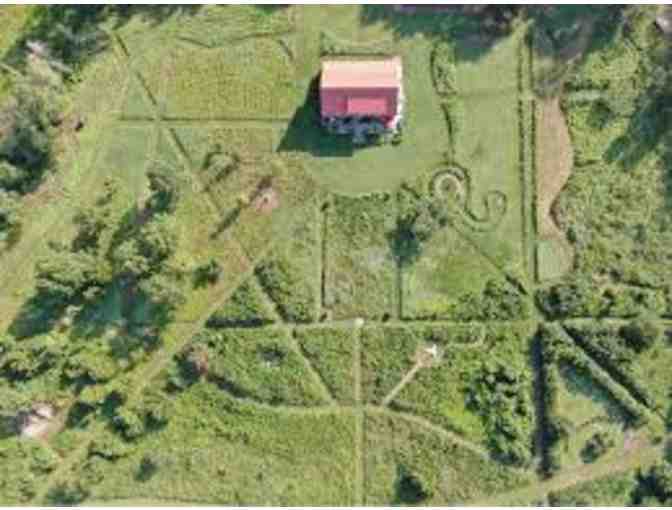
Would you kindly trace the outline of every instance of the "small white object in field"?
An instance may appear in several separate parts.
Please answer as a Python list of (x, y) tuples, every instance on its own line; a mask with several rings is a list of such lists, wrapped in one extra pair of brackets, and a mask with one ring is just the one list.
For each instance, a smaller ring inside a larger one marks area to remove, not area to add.
[(438, 358), (438, 347), (436, 344), (432, 344), (432, 346), (430, 347), (425, 348), (425, 352), (429, 354), (434, 358)]
[(365, 322), (363, 318), (356, 318), (354, 321), (354, 325), (356, 328), (360, 328), (364, 325), (364, 321)]
[(49, 426), (55, 415), (55, 408), (49, 404), (40, 403), (34, 405), (30, 411), (24, 413), (19, 418), (19, 423), (20, 435), (25, 438), (41, 438), (47, 431)]

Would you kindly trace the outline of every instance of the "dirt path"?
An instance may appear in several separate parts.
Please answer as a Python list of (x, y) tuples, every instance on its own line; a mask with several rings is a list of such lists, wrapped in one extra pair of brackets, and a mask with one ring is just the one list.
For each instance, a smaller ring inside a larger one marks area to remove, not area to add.
[(468, 502), (466, 506), (519, 506), (541, 500), (545, 500), (550, 492), (564, 489), (580, 483), (597, 479), (609, 475), (633, 469), (650, 465), (662, 458), (664, 448), (661, 444), (655, 445), (648, 443), (638, 449), (623, 453), (618, 459), (608, 458), (563, 473), (550, 479), (481, 500)]
[(405, 420), (420, 426), (433, 432), (455, 443), (486, 459), (492, 459), (486, 449), (466, 439), (435, 424), (424, 418), (404, 412), (393, 410), (379, 406), (374, 406), (370, 405), (366, 407), (366, 412), (372, 414), (381, 414)]
[(364, 451), (365, 447), (365, 421), (364, 402), (362, 392), (362, 379), (361, 366), (362, 362), (361, 351), (361, 327), (356, 327), (354, 333), (355, 339), (353, 355), (355, 416), (355, 464), (354, 468), (355, 474), (354, 506), (365, 506), (365, 455)]
[(295, 331), (292, 331), (291, 338), (291, 347), (300, 359), (308, 373), (309, 373), (315, 384), (319, 389), (325, 402), (331, 405), (335, 405), (336, 402), (332, 394), (321, 375), (319, 373), (315, 368), (308, 357), (304, 353), (295, 336)]
[(410, 369), (395, 387), (384, 398), (381, 403), (382, 406), (388, 406), (396, 397), (403, 388), (414, 378), (416, 373), (422, 368), (423, 364), (419, 361), (417, 361), (414, 366)]

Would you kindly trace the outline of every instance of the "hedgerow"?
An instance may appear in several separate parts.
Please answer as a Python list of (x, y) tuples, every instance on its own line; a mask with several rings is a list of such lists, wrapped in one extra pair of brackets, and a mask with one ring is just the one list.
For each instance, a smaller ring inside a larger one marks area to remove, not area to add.
[(632, 365), (636, 362), (637, 352), (625, 338), (619, 336), (617, 331), (610, 331), (603, 327), (591, 325), (579, 326), (568, 324), (566, 328), (568, 333), (573, 337), (576, 342), (618, 382), (624, 386), (641, 404), (651, 409), (655, 409), (659, 406), (644, 384), (640, 383), (635, 377), (632, 371)]
[(472, 382), (471, 390), (468, 399), (469, 404), (483, 417), (488, 433), (488, 443), (495, 456), (506, 464), (525, 466), (531, 461), (530, 440), (533, 424), (534, 413), (530, 391), (530, 374), (524, 367), (516, 366), (499, 361), (483, 363), (479, 372)]
[(548, 323), (540, 330), (544, 342), (545, 363), (556, 363), (563, 360), (577, 369), (585, 371), (603, 387), (623, 408), (627, 412), (630, 423), (633, 427), (639, 427), (647, 423), (649, 419), (649, 412), (646, 406), (632, 395), (629, 390), (616, 383), (601, 370), (596, 362), (575, 345), (558, 323)]

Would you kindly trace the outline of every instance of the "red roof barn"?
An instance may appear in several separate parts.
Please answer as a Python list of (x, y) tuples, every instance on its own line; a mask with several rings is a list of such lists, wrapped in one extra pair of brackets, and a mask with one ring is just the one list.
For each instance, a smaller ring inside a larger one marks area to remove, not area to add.
[(358, 117), (369, 116), (381, 119), (385, 123), (391, 121), (399, 112), (399, 107), (402, 85), (402, 67), (400, 58), (396, 57), (384, 60), (364, 61), (323, 61), (320, 88), (321, 117)]

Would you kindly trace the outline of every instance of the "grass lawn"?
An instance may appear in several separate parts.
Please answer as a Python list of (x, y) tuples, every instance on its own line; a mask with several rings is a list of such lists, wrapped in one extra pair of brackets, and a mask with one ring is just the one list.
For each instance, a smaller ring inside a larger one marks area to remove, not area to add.
[(519, 62), (521, 32), (516, 34), (499, 42), (482, 58), (474, 59), (472, 52), (479, 53), (478, 42), (476, 36), (455, 41), (456, 65), (455, 77), (458, 98), (453, 144), (455, 161), (468, 170), (471, 177), (473, 193), (471, 212), (477, 217), (487, 216), (488, 212), (485, 202), (486, 193), (499, 190), (506, 198), (506, 212), (501, 222), (494, 231), (483, 236), (475, 235), (489, 256), (511, 272), (523, 272), (522, 222), (521, 211), (524, 190), (520, 164), (518, 104), (519, 95), (526, 92), (518, 90), (517, 69)]

